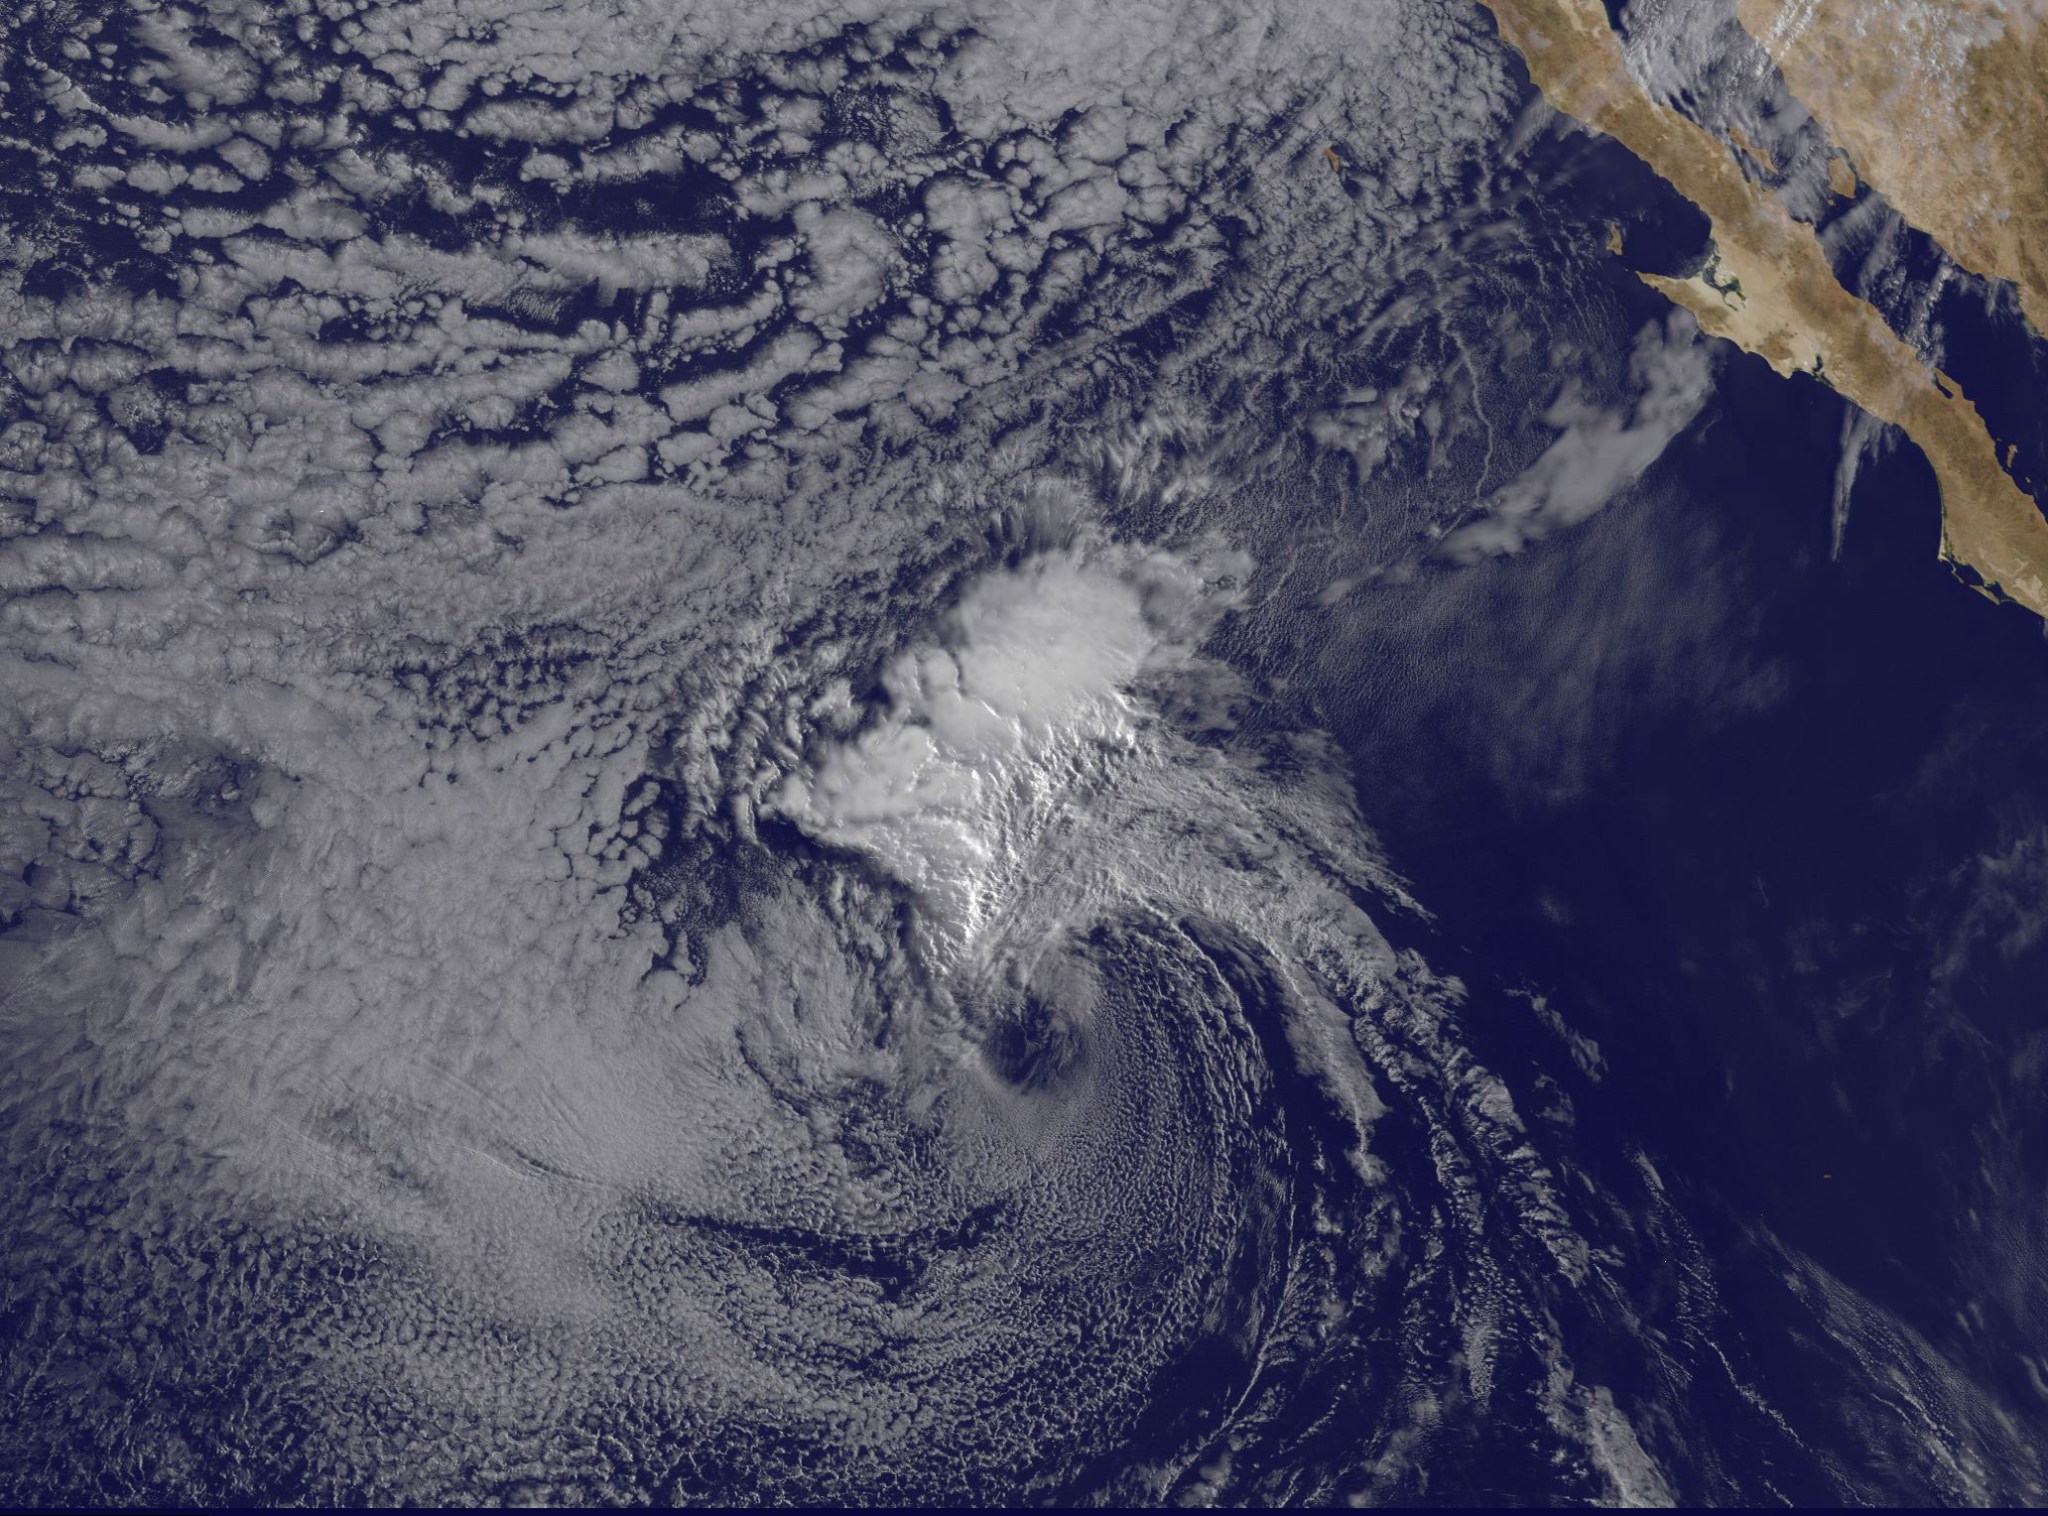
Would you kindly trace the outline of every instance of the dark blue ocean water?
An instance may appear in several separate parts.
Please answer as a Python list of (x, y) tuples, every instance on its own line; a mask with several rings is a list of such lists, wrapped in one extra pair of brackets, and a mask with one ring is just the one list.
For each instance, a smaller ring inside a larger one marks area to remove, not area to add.
[[(1810, 1354), (1782, 1346), (1791, 1318), (1756, 1244), (1763, 1228), (1805, 1253), (2020, 1405), (2032, 1402), (2011, 1346), (2041, 1338), (2026, 1304), (1986, 1299), (1989, 1284), (2024, 1263), (2002, 1253), (2036, 1235), (2048, 1153), (2042, 1084), (2027, 1061), (2048, 1029), (2041, 995), (2041, 875), (2012, 879), (2048, 816), (2048, 645), (2035, 618), (1972, 593), (1936, 558), (1938, 510), (1931, 472), (1909, 446), (1861, 476), (1840, 561), (1829, 557), (1829, 500), (1842, 402), (1815, 381), (1777, 379), (1760, 361), (1730, 354), (1711, 405), (1628, 503), (1515, 559), (1439, 574), (1365, 602), (1349, 635), (1373, 677), (1326, 694), (1323, 713), (1353, 753), (1364, 811), (1439, 922), (1418, 943), (1490, 992), (1517, 985), (1550, 993), (1566, 1020), (1599, 1040), (1609, 1072), (1577, 1112), (1586, 1155), (1641, 1150), (1690, 1196), (1704, 1232), (1725, 1258), (1730, 1305), (1772, 1390), (1796, 1403), (1863, 1393), (1825, 1380)], [(1501, 1012), (1503, 1049), (1530, 1037)], [(1957, 1326), (1973, 1301), (1988, 1323)], [(1981, 862), (2019, 851), (2004, 873)]]

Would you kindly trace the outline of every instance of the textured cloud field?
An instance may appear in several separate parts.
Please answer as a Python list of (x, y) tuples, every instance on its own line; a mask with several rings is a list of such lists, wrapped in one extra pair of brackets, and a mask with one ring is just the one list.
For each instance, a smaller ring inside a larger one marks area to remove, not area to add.
[[(1, 32), (10, 133), (1, 180), (0, 967), (7, 1277), (0, 1490), (21, 1501), (1413, 1499), (1462, 1451), (1506, 1449), (1567, 1498), (1665, 1499), (1688, 1377), (1711, 1356), (1712, 1284), (1685, 1285), (1690, 1334), (1644, 1352), (1632, 1268), (1694, 1247), (1653, 1184), (1630, 1221), (1547, 1153), (1528, 1104), (1570, 1107), (1555, 1085), (1515, 1090), (1466, 1044), (1466, 987), (1389, 942), (1376, 920), (1422, 918), (1366, 831), (1326, 739), (1248, 720), (1263, 691), (1213, 644), (1254, 595), (1319, 599), (1516, 549), (1578, 523), (1633, 486), (1702, 406), (1711, 367), (1689, 324), (1650, 325), (1603, 367), (1592, 314), (1572, 342), (1485, 303), (1503, 267), (1543, 282), (1548, 250), (1505, 219), (1550, 131), (1476, 11), (1439, 3), (898, 7), (106, 2), (23, 6)], [(1344, 561), (1266, 560), (1276, 478), (1377, 504), (1354, 529), (1303, 504), (1303, 555), (1342, 525)], [(1588, 1369), (1628, 1346), (1632, 1402)]]

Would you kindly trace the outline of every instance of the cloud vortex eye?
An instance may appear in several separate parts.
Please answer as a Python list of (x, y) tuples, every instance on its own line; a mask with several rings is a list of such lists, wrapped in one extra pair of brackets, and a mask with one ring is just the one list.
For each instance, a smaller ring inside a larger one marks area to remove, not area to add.
[[(67, 1126), (64, 1080), (14, 1095), (16, 1130), (74, 1134), (58, 1170), (17, 1169), (23, 1234), (60, 1260), (94, 1236), (81, 1287), (153, 1326), (152, 1357), (268, 1395), (292, 1385), (297, 1489), (571, 1500), (1162, 1500), (1232, 1486), (1267, 1499), (1290, 1493), (1333, 1416), (1370, 1444), (1419, 1435), (1445, 1395), (1480, 1394), (1512, 1434), (1574, 1439), (1599, 1404), (1567, 1383), (1528, 1403), (1487, 1385), (1503, 1354), (1548, 1355), (1547, 1292), (1585, 1272), (1585, 1250), (1505, 1091), (1461, 1042), (1456, 987), (1388, 946), (1366, 909), (1408, 910), (1312, 745), (1227, 752), (1159, 711), (1215, 674), (1196, 651), (1231, 577), (1187, 559), (1070, 542), (970, 577), (924, 633), (885, 658), (879, 699), (764, 687), (812, 725), (756, 790), (752, 833), (715, 839), (664, 793), (692, 775), (612, 784), (596, 834), (642, 863), (631, 893), (593, 894), (579, 975), (506, 976), (488, 936), (457, 934), (466, 968), (384, 967), (363, 948), (396, 927), (375, 907), (306, 936), (291, 1019), (237, 989), (304, 920), (310, 896), (265, 900), (253, 881), (308, 878), (356, 820), (348, 795), (244, 764), (225, 809), (218, 761), (196, 761), (154, 812), (175, 829), (160, 867), (183, 880), (237, 858), (236, 892), (191, 913), (193, 942), (233, 919), (232, 951), (158, 980), (140, 963), (99, 984), (75, 972), (86, 937), (53, 937), (23, 982), (124, 1055), (125, 1123)], [(455, 903), (578, 885), (518, 871), (422, 875), (410, 898), (426, 923)], [(505, 782), (474, 768), (406, 793), (489, 825)], [(181, 1219), (157, 1237), (123, 1209), (149, 1163), (169, 1164)], [(153, 1400), (139, 1438), (220, 1437), (208, 1411)], [(529, 678), (571, 682), (587, 647), (555, 635)], [(199, 1279), (206, 1318), (163, 1314), (169, 1277)], [(371, 978), (326, 977), (338, 935)], [(414, 1006), (410, 1021), (364, 1022), (363, 999)], [(175, 1136), (151, 1147), (129, 1125), (143, 1108)], [(237, 1048), (254, 1097), (225, 1098)], [(268, 1447), (276, 1417), (251, 1411), (243, 1424)], [(773, 709), (740, 717), (741, 731), (773, 731)]]
[[(1926, 607), (1935, 542), (1987, 592), (2048, 606), (2048, 530), (2028, 493), (2048, 465), (2040, 152), (1991, 140), (2047, 121), (2048, 1), (958, 0), (0, 0), (0, 1509), (348, 1506), (2042, 1503), (2043, 1095), (2039, 640)], [(1943, 495), (1847, 526), (1909, 435)], [(1788, 1215), (1919, 1300), (1867, 1298), (1771, 1229)], [(1727, 1170), (1691, 1106), (1787, 1136)], [(1922, 1144), (1916, 1101), (1938, 1088), (1975, 1148)], [(1832, 97), (1916, 102), (1850, 119), (1789, 88), (1780, 63)], [(1840, 38), (1863, 27), (1923, 39), (1855, 59)], [(2001, 994), (2017, 1007), (2004, 1042), (1964, 1012)], [(1951, 194), (1953, 247), (1907, 223)], [(1805, 1034), (1809, 1085), (1777, 1067)]]

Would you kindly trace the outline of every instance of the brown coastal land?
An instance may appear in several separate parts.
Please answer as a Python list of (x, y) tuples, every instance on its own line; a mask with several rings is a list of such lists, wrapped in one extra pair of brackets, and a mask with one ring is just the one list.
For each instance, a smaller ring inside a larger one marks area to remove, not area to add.
[[(1998, 464), (1994, 444), (1976, 408), (1952, 381), (1930, 369), (1874, 308), (1838, 283), (1811, 228), (1794, 220), (1769, 190), (1748, 181), (1729, 147), (1693, 121), (1657, 103), (1631, 76), (1600, 0), (1480, 0), (1494, 13), (1503, 37), (1522, 54), (1535, 83), (1554, 107), (1627, 147), (1710, 217), (1717, 258), (1699, 275), (1686, 281), (1643, 275), (1646, 282), (1693, 311), (1705, 329), (1763, 357), (1782, 373), (1812, 372), (1870, 414), (1902, 428), (1923, 451), (1938, 478), (1943, 508), (1942, 554), (1974, 571), (1992, 590), (2048, 617), (2048, 521)], [(1860, 157), (1857, 167), (1883, 188)]]
[(1856, 168), (1908, 221), (1933, 236), (1952, 257), (1973, 272), (2012, 281), (2034, 331), (2048, 333), (2048, 109), (2048, 31), (2042, 6), (1990, 0), (1738, 0), (1740, 21), (1771, 55), (1792, 91), (1819, 119), (1834, 142), (1847, 150)]

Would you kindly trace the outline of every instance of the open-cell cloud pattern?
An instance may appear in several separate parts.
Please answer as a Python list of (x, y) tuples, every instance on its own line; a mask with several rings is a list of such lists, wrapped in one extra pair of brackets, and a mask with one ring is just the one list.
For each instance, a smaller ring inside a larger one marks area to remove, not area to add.
[[(1498, 373), (1462, 352), (1513, 172), (1489, 159), (1524, 102), (1476, 12), (1438, 4), (900, 8), (746, 5), (29, 0), (3, 24), (6, 141), (0, 145), (0, 921), (0, 1495), (10, 1502), (1329, 1501), (1452, 1492), (1467, 1453), (1575, 1499), (1667, 1498), (1691, 1395), (1747, 1405), (1764, 1442), (1783, 1427), (1728, 1367), (1705, 1265), (1657, 1183), (1618, 1200), (1549, 1151), (1570, 1099), (1495, 1069), (1472, 1034), (1497, 1008), (1386, 934), (1426, 920), (1361, 823), (1330, 745), (1310, 730), (1239, 729), (1259, 683), (1212, 650), (1262, 566), (1207, 508), (1281, 454), (1359, 484), (1404, 457), (1435, 482), (1384, 535), (1400, 572), (1439, 571), (1572, 527), (1634, 481), (1699, 407), (1709, 369), (1687, 326), (1645, 329), (1624, 373), (1548, 385), (1550, 437), (1494, 436), (1482, 404)], [(1547, 361), (1525, 333), (1505, 367), (1529, 375)]]

